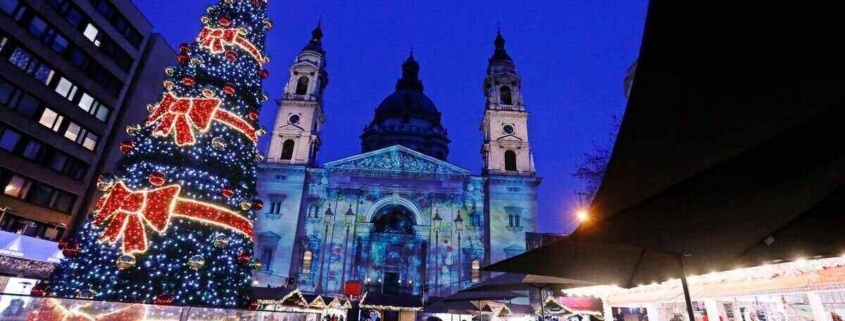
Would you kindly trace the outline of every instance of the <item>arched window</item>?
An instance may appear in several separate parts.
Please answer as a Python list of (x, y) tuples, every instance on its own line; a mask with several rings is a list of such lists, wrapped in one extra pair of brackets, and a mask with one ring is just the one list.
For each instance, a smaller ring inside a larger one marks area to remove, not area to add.
[(298, 79), (295, 94), (298, 95), (304, 95), (306, 94), (308, 89), (309, 81), (308, 77), (304, 76), (303, 76)]
[(471, 282), (474, 283), (478, 282), (480, 278), (480, 264), (479, 260), (476, 259), (471, 261)]
[(516, 159), (516, 155), (514, 151), (509, 150), (504, 153), (505, 169), (507, 171), (517, 171)]
[(310, 273), (310, 271), (312, 264), (313, 259), (313, 255), (312, 251), (308, 250), (306, 250), (303, 255), (302, 262), (302, 272), (305, 273)]
[(282, 152), (281, 155), (281, 159), (284, 160), (291, 160), (294, 149), (294, 141), (290, 139), (287, 139), (283, 144)]
[(506, 105), (512, 105), (512, 96), (510, 87), (506, 86), (504, 86), (500, 88), (500, 103)]

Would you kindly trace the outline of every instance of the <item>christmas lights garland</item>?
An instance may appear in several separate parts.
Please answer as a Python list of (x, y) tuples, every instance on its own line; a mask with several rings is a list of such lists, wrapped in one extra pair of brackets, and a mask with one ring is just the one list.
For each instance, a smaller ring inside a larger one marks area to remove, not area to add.
[(142, 253), (147, 251), (148, 246), (145, 225), (150, 225), (152, 229), (160, 233), (166, 231), (171, 216), (179, 216), (194, 220), (205, 222), (236, 231), (251, 237), (253, 230), (251, 222), (238, 214), (224, 208), (201, 202), (177, 197), (181, 190), (181, 186), (177, 184), (162, 187), (150, 190), (134, 191), (125, 186), (123, 182), (118, 182), (107, 195), (103, 196), (98, 202), (95, 209), (94, 224), (100, 226), (105, 225), (102, 235), (102, 240), (109, 243), (115, 243), (122, 238), (122, 250), (124, 254)]
[(167, 92), (148, 118), (147, 125), (158, 123), (152, 134), (165, 137), (173, 133), (178, 146), (193, 145), (197, 140), (191, 127), (197, 127), (200, 133), (208, 132), (212, 120), (216, 120), (246, 135), (256, 145), (258, 138), (252, 126), (246, 121), (230, 112), (219, 108), (222, 102), (219, 98), (196, 98), (176, 97), (171, 92)]
[(226, 47), (237, 46), (241, 48), (251, 55), (259, 64), (267, 63), (267, 59), (261, 54), (260, 50), (249, 41), (243, 37), (248, 32), (244, 29), (224, 28), (211, 28), (207, 27), (202, 30), (197, 39), (201, 47), (208, 49), (211, 53), (218, 54), (224, 53)]

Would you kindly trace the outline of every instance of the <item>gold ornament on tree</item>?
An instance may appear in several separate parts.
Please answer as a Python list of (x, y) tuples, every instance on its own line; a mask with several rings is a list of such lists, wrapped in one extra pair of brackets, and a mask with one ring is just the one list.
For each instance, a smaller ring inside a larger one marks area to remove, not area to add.
[(219, 248), (226, 246), (229, 242), (229, 236), (223, 234), (219, 234), (215, 237), (214, 241), (214, 245)]
[(219, 137), (214, 137), (211, 142), (212, 147), (216, 149), (217, 150), (221, 150), (225, 149), (227, 145), (225, 139), (221, 137), (217, 136)]
[(121, 270), (125, 270), (134, 267), (136, 263), (136, 260), (134, 256), (130, 255), (121, 255), (116, 261), (116, 263), (117, 267)]
[(190, 258), (188, 263), (190, 268), (194, 270), (197, 270), (201, 268), (205, 265), (205, 261), (203, 257), (199, 255), (195, 255)]

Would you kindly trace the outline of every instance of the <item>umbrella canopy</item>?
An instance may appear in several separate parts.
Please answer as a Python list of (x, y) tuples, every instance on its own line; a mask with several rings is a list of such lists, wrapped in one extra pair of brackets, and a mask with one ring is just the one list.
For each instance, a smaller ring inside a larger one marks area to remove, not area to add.
[[(822, 19), (833, 9), (810, 5), (772, 6), (757, 8), (723, 7), (715, 4), (692, 8), (680, 2), (652, 2), (650, 6), (633, 89), (607, 169), (590, 209), (591, 218), (564, 240), (490, 266), (488, 270), (549, 275), (626, 287), (682, 276), (678, 258), (689, 255), (683, 259), (687, 273), (696, 275), (805, 256), (839, 256), (845, 249), (845, 164), (845, 140), (839, 139), (845, 112), (845, 64), (830, 42), (809, 40), (830, 37), (843, 26), (820, 25), (841, 19)], [(808, 23), (784, 25), (781, 18)], [(742, 70), (740, 77), (726, 77)]]
[(474, 301), (497, 300), (510, 300), (514, 298), (521, 297), (525, 296), (525, 295), (513, 292), (503, 291), (489, 291), (487, 292), (458, 292), (442, 299), (439, 301), (446, 302), (452, 302), (463, 301), (470, 302)]
[[(628, 287), (686, 274), (701, 274), (805, 256), (835, 256), (845, 251), (845, 151), (841, 122), (845, 117), (845, 63), (836, 44), (818, 39), (834, 39), (843, 21), (832, 16), (835, 9), (793, 1), (784, 6), (725, 6), (715, 3), (692, 7), (682, 2), (650, 1), (641, 50), (630, 98), (603, 180), (590, 207), (590, 218), (565, 240), (493, 265), (488, 270), (549, 275)], [(687, 295), (688, 314), (693, 317)]]
[(554, 290), (566, 288), (594, 285), (594, 283), (583, 281), (542, 275), (513, 273), (505, 273), (487, 280), (477, 283), (466, 289), (461, 292), (478, 292), (501, 291), (524, 291), (542, 289), (549, 289)]

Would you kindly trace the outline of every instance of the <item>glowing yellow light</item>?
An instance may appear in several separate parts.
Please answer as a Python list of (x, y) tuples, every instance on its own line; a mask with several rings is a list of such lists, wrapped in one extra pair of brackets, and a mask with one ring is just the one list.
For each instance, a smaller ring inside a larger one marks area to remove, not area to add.
[(589, 218), (589, 213), (585, 210), (579, 210), (577, 213), (577, 219), (582, 222), (587, 221)]

